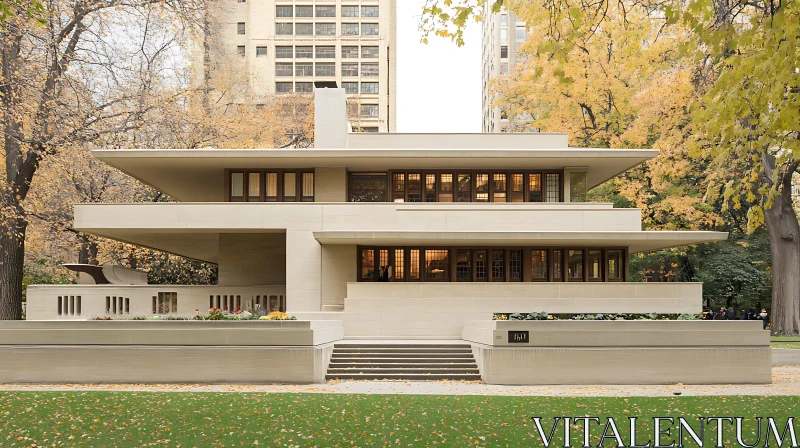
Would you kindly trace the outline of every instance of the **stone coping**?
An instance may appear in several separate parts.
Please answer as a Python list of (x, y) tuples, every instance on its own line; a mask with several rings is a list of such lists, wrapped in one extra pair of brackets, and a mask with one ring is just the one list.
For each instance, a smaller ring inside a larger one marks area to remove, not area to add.
[(60, 320), (58, 321), (0, 321), (0, 330), (65, 329), (149, 329), (153, 328), (164, 329), (206, 329), (210, 330), (223, 329), (242, 329), (240, 328), (269, 330), (292, 329), (316, 329), (341, 327), (341, 321), (337, 320), (247, 320), (234, 321), (228, 320), (213, 321), (207, 320), (202, 321), (188, 320), (74, 320), (68, 321)]
[(345, 335), (341, 321), (29, 321), (0, 322), (0, 346), (12, 347), (27, 346), (196, 346), (215, 347), (244, 346), (272, 347), (277, 346), (317, 346), (341, 340)]
[[(465, 324), (462, 331), (462, 339), (487, 346), (519, 347), (524, 348), (590, 347), (603, 348), (632, 347), (726, 347), (770, 348), (770, 334), (762, 329), (762, 323), (757, 321), (652, 320), (602, 321), (553, 320), (555, 321), (470, 321)], [(521, 342), (509, 342), (510, 332), (527, 332), (527, 338), (523, 337)]]

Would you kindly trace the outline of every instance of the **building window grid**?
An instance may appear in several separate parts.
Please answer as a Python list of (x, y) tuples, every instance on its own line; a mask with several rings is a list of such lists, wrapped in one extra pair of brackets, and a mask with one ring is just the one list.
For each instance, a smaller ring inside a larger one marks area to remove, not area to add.
[(355, 5), (344, 5), (340, 8), (342, 8), (342, 17), (359, 17), (359, 6)]
[(342, 36), (355, 36), (359, 35), (360, 31), (359, 24), (357, 23), (341, 23), (341, 32)]
[(289, 62), (290, 63), (282, 62), (276, 62), (275, 69), (275, 76), (293, 76), (294, 71), (294, 67), (293, 63)]
[(275, 55), (276, 59), (292, 59), (294, 56), (294, 50), (292, 46), (275, 46)]
[(315, 23), (315, 35), (322, 36), (336, 36), (336, 23)]
[(379, 25), (376, 23), (361, 23), (361, 35), (368, 36), (375, 36), (379, 35)]
[(361, 85), (361, 89), (360, 89), (362, 94), (378, 94), (379, 92), (379, 83), (377, 82), (362, 82)]
[[(228, 195), (228, 202), (315, 202), (315, 176), (313, 170), (303, 169), (288, 169), (286, 170), (230, 170), (226, 177), (229, 186)], [(259, 184), (256, 188), (249, 184), (256, 180)], [(243, 195), (246, 190), (248, 195)], [(258, 195), (252, 194), (258, 191)], [(258, 173), (257, 177), (252, 175)]]
[(315, 52), (316, 58), (321, 59), (335, 59), (336, 55), (336, 46), (315, 46)]
[(314, 59), (314, 47), (310, 46), (295, 46), (295, 58), (300, 59)]
[(379, 16), (379, 6), (362, 6), (361, 9), (361, 17), (378, 18)]
[(276, 22), (276, 35), (293, 35), (293, 32), (294, 28), (293, 23), (282, 23), (278, 22), (277, 24)]
[(295, 35), (302, 36), (310, 36), (314, 34), (314, 25), (311, 23), (295, 23)]
[(359, 65), (356, 63), (341, 63), (342, 76), (358, 77), (359, 73)]
[(311, 82), (297, 82), (296, 84), (295, 82), (295, 87), (294, 91), (297, 93), (312, 93), (313, 91), (313, 83)]
[(492, 281), (505, 281), (505, 250), (501, 249), (493, 249), (491, 252), (491, 261)]
[(361, 46), (361, 59), (379, 59), (379, 47), (375, 46)]
[(282, 5), (277, 5), (276, 8), (276, 17), (282, 18), (293, 17), (293, 8), (292, 6)]
[(379, 76), (379, 63), (361, 63), (361, 76), (366, 77), (375, 77)]
[(294, 73), (295, 71), (295, 76), (304, 77), (308, 77), (313, 76), (313, 63), (296, 63)]
[(359, 59), (359, 46), (341, 46), (341, 57), (344, 59)]
[(315, 76), (335, 76), (335, 63), (331, 62), (332, 63), (321, 63), (317, 62), (315, 69)]
[[(620, 248), (485, 248), (427, 248), (405, 247), (383, 248), (363, 247), (359, 249), (360, 256), (359, 275), (360, 281), (378, 281), (377, 269), (388, 265), (391, 273), (389, 281), (501, 282), (565, 282), (622, 282), (627, 277), (624, 266), (627, 262), (627, 250)], [(523, 274), (523, 260), (527, 256), (531, 263), (529, 274)], [(562, 266), (567, 261), (567, 275), (563, 277)], [(594, 256), (596, 261), (592, 267), (589, 260)]]
[(317, 5), (315, 8), (315, 17), (336, 17), (336, 7), (333, 5)]
[[(561, 196), (560, 173), (538, 172), (525, 173), (503, 172), (481, 172), (477, 171), (465, 172), (454, 171), (449, 173), (438, 173), (438, 181), (435, 187), (437, 192), (436, 196), (425, 196), (424, 202), (453, 202), (453, 188), (455, 188), (456, 202), (542, 202), (545, 191), (552, 202), (558, 202)], [(393, 195), (389, 200), (393, 202), (412, 202), (407, 195), (408, 185), (404, 183), (407, 175), (414, 172), (398, 171), (392, 171), (390, 178), (392, 182), (391, 189)], [(547, 176), (550, 181), (549, 188), (544, 188), (541, 182), (542, 176)], [(524, 180), (528, 176), (527, 188)], [(454, 187), (452, 180), (457, 180)]]
[(295, 16), (298, 17), (309, 18), (313, 17), (314, 10), (312, 6), (308, 5), (297, 5), (299, 6), (295, 6)]

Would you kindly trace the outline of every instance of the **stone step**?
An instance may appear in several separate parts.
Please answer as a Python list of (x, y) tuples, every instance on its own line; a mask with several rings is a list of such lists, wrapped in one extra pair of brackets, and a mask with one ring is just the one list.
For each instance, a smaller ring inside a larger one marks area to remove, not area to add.
[(342, 357), (332, 358), (330, 362), (333, 363), (390, 363), (394, 364), (399, 363), (423, 363), (427, 364), (432, 363), (474, 363), (474, 361), (471, 357), (467, 358), (462, 357), (456, 358), (427, 357), (421, 358), (403, 358), (387, 356), (385, 357), (372, 357), (368, 358), (356, 357)]
[(334, 348), (333, 353), (336, 354), (362, 354), (385, 353), (403, 353), (416, 354), (439, 353), (455, 353), (471, 355), (471, 351), (467, 349), (460, 350), (431, 348), (427, 349), (407, 348), (363, 348), (359, 349), (343, 348)]
[(343, 362), (331, 362), (329, 365), (329, 369), (347, 368), (413, 368), (418, 367), (423, 368), (478, 368), (475, 362), (432, 363), (402, 362), (374, 362), (370, 360), (358, 360), (360, 361), (347, 363)]
[(480, 374), (463, 374), (459, 373), (455, 374), (411, 374), (407, 373), (391, 374), (384, 374), (330, 374), (326, 375), (326, 380), (396, 380), (419, 381), (452, 380), (457, 380), (461, 381), (466, 380), (477, 381), (481, 379)]
[(334, 352), (332, 355), (332, 359), (345, 358), (421, 358), (448, 358), (471, 359), (473, 357), (471, 353), (391, 353), (375, 353), (371, 352), (367, 353), (338, 353)]
[(450, 367), (444, 368), (438, 368), (419, 367), (415, 368), (329, 368), (328, 375), (349, 374), (398, 374), (402, 373), (419, 374), (479, 374), (477, 367), (467, 368), (454, 368)]
[(415, 343), (378, 344), (370, 343), (347, 343), (345, 344), (339, 344), (335, 345), (335, 348), (441, 348), (464, 349), (471, 349), (471, 345), (467, 344), (437, 344)]

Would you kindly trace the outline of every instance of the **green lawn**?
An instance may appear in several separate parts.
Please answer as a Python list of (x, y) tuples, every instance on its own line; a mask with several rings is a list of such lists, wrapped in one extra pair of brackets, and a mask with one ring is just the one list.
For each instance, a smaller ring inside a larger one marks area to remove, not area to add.
[(787, 337), (773, 336), (771, 339), (771, 344), (772, 348), (798, 349), (800, 349), (800, 337)]
[[(546, 417), (545, 426), (548, 434), (552, 416), (599, 416), (605, 426), (605, 417), (613, 415), (618, 425), (627, 424), (627, 416), (639, 416), (649, 420), (651, 416), (740, 416), (744, 417), (771, 416), (785, 421), (791, 415), (797, 416), (800, 397), (764, 397), (575, 398), (388, 395), (220, 393), (51, 392), (0, 392), (0, 446), (86, 446), (93, 447), (178, 446), (361, 446), (543, 446), (530, 416)], [(648, 423), (638, 432), (640, 445), (652, 436), (652, 426)], [(706, 429), (706, 446), (711, 446), (716, 430)], [(753, 425), (746, 425), (745, 440), (754, 440)], [(595, 426), (592, 432), (595, 446), (602, 430)], [(582, 445), (581, 432), (573, 441), (573, 447)], [(735, 440), (734, 432), (726, 430), (726, 440)], [(628, 431), (619, 426), (627, 444)]]

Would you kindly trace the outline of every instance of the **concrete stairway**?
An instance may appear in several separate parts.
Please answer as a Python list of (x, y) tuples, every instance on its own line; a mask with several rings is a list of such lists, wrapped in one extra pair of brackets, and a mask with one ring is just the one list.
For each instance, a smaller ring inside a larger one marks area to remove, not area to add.
[(414, 344), (392, 343), (347, 343), (345, 344), (335, 344), (326, 379), (397, 380), (480, 380), (480, 375), (469, 344)]

